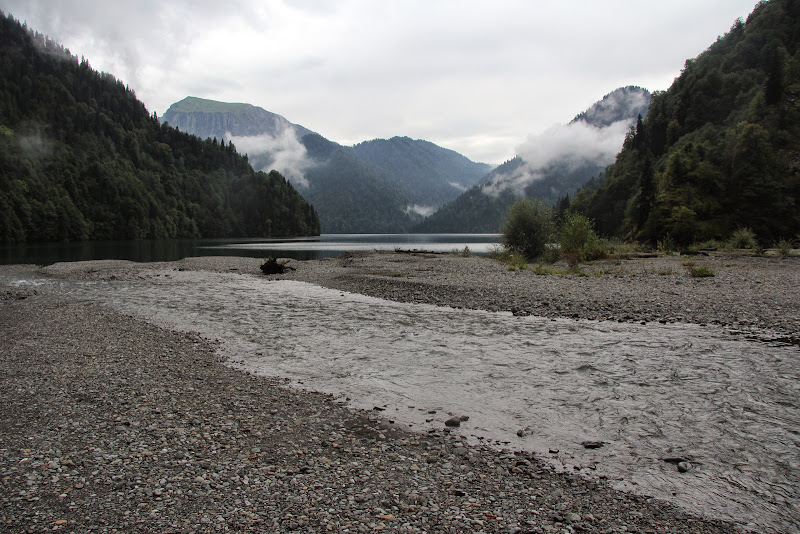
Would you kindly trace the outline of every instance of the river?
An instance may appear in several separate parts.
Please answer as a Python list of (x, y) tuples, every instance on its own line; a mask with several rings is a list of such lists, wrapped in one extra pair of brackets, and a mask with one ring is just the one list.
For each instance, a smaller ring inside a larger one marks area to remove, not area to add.
[[(164, 270), (148, 282), (59, 282), (43, 279), (7, 279), (19, 285), (33, 284), (80, 299), (101, 303), (165, 327), (198, 333), (221, 342), (220, 349), (234, 367), (254, 373), (288, 378), (297, 387), (333, 393), (357, 408), (381, 408), (384, 416), (417, 431), (441, 431), (451, 414), (470, 416), (457, 431), (492, 447), (532, 450), (556, 468), (608, 478), (616, 487), (664, 499), (706, 516), (731, 520), (764, 532), (797, 532), (800, 521), (800, 352), (797, 347), (774, 345), (734, 337), (717, 327), (679, 324), (647, 325), (551, 319), (391, 302), (290, 281), (270, 281), (254, 276)], [(681, 473), (667, 458), (684, 457), (689, 472)], [(602, 442), (601, 448), (584, 448), (585, 441)]]

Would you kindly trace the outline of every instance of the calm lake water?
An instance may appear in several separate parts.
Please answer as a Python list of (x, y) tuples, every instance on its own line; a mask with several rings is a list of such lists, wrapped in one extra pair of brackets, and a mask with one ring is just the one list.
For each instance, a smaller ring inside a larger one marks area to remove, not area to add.
[(317, 237), (284, 239), (182, 239), (42, 243), (19, 245), (0, 245), (0, 264), (28, 264), (45, 265), (65, 261), (80, 261), (104, 259), (119, 259), (141, 262), (174, 261), (187, 257), (204, 256), (285, 257), (300, 260), (315, 259), (339, 255), (348, 251), (392, 250), (396, 249), (447, 252), (462, 250), (466, 245), (474, 254), (486, 254), (500, 242), (500, 234), (324, 234)]

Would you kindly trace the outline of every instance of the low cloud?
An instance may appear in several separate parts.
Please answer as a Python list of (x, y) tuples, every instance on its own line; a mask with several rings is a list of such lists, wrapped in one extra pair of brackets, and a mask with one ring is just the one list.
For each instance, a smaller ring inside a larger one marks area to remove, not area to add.
[(305, 172), (314, 165), (308, 155), (305, 147), (299, 140), (295, 130), (292, 126), (284, 126), (274, 134), (267, 133), (255, 136), (233, 136), (230, 132), (226, 132), (225, 139), (233, 142), (238, 152), (247, 154), (252, 163), (256, 164), (264, 171), (276, 170), (285, 176), (296, 187), (305, 189), (309, 188), (309, 182), (305, 177)]
[(424, 217), (428, 217), (436, 211), (436, 207), (430, 206), (412, 205), (408, 205), (405, 210), (405, 213), (409, 215), (418, 215)]
[(568, 172), (573, 171), (584, 165), (596, 165), (605, 166), (612, 163), (617, 153), (621, 150), (624, 139), (632, 123), (629, 119), (615, 122), (606, 127), (599, 128), (582, 121), (576, 121), (566, 125), (553, 126), (541, 134), (529, 137), (526, 142), (517, 148), (517, 153), (523, 161), (522, 165), (510, 173), (497, 176), (491, 183), (483, 188), (484, 193), (494, 197), (510, 188), (517, 196), (523, 196), (525, 188), (531, 183), (542, 178), (552, 167), (558, 167)]
[(467, 187), (457, 182), (452, 181), (454, 182), (449, 182), (449, 185), (454, 188), (462, 192), (467, 190)]

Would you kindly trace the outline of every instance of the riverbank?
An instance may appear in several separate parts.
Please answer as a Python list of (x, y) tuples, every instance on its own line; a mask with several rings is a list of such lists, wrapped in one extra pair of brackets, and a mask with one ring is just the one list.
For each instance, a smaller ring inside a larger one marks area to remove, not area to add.
[[(800, 257), (755, 257), (743, 254), (715, 254), (707, 256), (667, 256), (599, 261), (581, 265), (577, 274), (570, 274), (565, 263), (545, 267), (552, 273), (538, 274), (534, 267), (512, 271), (504, 264), (482, 256), (404, 252), (346, 253), (338, 257), (308, 261), (288, 261), (287, 273), (269, 278), (303, 281), (330, 288), (397, 301), (493, 311), (509, 311), (515, 314), (609, 321), (714, 324), (761, 338), (800, 342)], [(59, 264), (44, 269), (50, 275), (93, 279), (138, 277), (142, 269), (171, 268), (261, 275), (261, 259), (228, 257), (185, 258), (175, 263), (141, 264), (126, 262), (88, 262)], [(706, 277), (693, 277), (692, 268), (705, 268), (714, 275)]]
[[(2, 528), (15, 532), (29, 530), (164, 532), (246, 531), (547, 532), (731, 532), (730, 525), (700, 521), (663, 502), (615, 491), (602, 481), (555, 473), (529, 455), (468, 446), (458, 433), (415, 434), (402, 432), (380, 420), (380, 413), (351, 412), (327, 396), (287, 389), (274, 379), (252, 377), (224, 366), (207, 340), (164, 330), (109, 310), (28, 289), (0, 289), (0, 345), (2, 349), (0, 440), (2, 444)], [(526, 314), (540, 307), (550, 316), (608, 313), (613, 320), (705, 320), (770, 332), (796, 333), (797, 301), (788, 302), (797, 286), (797, 263), (714, 258), (714, 279), (691, 279), (681, 258), (637, 260), (592, 267), (605, 272), (601, 276), (571, 277), (514, 272), (485, 258), (387, 253), (346, 256), (329, 260), (289, 263), (297, 269), (282, 277), (399, 300), (513, 311)], [(242, 258), (200, 258), (159, 265), (106, 262), (55, 265), (44, 270), (49, 275), (92, 280), (146, 280), (164, 275), (164, 269), (259, 273), (260, 260)], [(712, 281), (763, 286), (764, 301), (725, 305), (745, 292), (740, 288), (726, 294)], [(689, 291), (665, 294), (658, 307), (647, 298), (651, 278), (669, 288), (690, 285)], [(786, 312), (786, 322), (761, 330), (769, 298)], [(692, 295), (708, 308), (672, 315), (655, 313), (681, 309)], [(627, 302), (643, 306), (626, 317), (621, 315)], [(748, 325), (732, 319), (734, 313), (748, 313)]]
[(218, 360), (213, 345), (195, 336), (173, 333), (106, 309), (8, 289), (0, 306), (0, 404), (0, 471), (0, 530), (11, 532), (379, 532), (668, 532), (723, 533), (732, 530), (724, 524), (698, 520), (665, 503), (612, 490), (603, 482), (555, 473), (539, 464), (533, 456), (465, 446), (457, 434), (414, 434), (401, 432), (368, 413), (353, 413), (324, 395), (287, 389), (273, 379), (255, 377), (230, 369)]

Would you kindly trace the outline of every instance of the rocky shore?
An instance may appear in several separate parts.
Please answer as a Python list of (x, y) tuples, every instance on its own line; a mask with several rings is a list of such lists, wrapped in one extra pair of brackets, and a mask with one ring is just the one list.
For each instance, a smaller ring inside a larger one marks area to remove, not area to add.
[[(724, 533), (738, 529), (730, 524), (693, 517), (664, 502), (612, 490), (606, 482), (552, 471), (530, 454), (468, 445), (458, 433), (415, 434), (397, 430), (376, 412), (353, 412), (326, 395), (286, 388), (280, 380), (251, 376), (225, 366), (208, 340), (165, 330), (107, 309), (30, 289), (0, 286), (0, 481), (0, 531), (18, 532), (554, 532)], [(537, 275), (531, 272), (513, 272), (490, 259), (447, 255), (382, 253), (346, 255), (335, 259), (288, 263), (294, 270), (275, 276), (396, 300), (554, 316), (633, 321), (685, 321), (722, 324), (749, 334), (798, 339), (800, 263), (795, 259), (716, 257), (690, 260), (713, 269), (715, 277), (692, 278), (682, 257), (599, 263), (584, 269), (589, 276)], [(153, 265), (124, 262), (89, 262), (45, 267), (44, 274), (75, 279), (137, 279), (150, 277)], [(244, 258), (192, 258), (166, 265), (171, 268), (258, 274), (261, 261)]]

